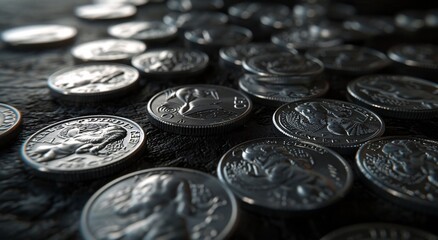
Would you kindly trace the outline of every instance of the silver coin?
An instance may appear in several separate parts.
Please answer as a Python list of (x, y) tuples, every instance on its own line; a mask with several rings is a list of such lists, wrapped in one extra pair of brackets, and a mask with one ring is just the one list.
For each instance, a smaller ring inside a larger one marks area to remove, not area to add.
[(6, 104), (0, 103), (0, 139), (2, 143), (0, 143), (0, 145), (7, 142), (12, 137), (16, 134), (20, 125), (22, 120), (21, 113), (15, 108), (11, 106)]
[(286, 104), (277, 109), (273, 116), (273, 121), (276, 128), (285, 135), (293, 138), (312, 142), (336, 149), (348, 153), (367, 141), (382, 135), (384, 131), (384, 122), (379, 116), (369, 110), (354, 104), (335, 100), (323, 99), (313, 99), (311, 100), (304, 100)]
[(365, 74), (374, 72), (382, 69), (389, 66), (390, 62), (386, 55), (376, 50), (364, 47), (360, 47), (352, 45), (343, 45), (327, 48), (313, 49), (309, 50), (306, 54), (310, 56), (318, 59), (322, 61), (326, 69), (334, 71), (358, 75), (359, 74)]
[(187, 85), (169, 89), (158, 93), (149, 100), (147, 108), (149, 119), (153, 124), (167, 131), (183, 134), (192, 135), (205, 135), (221, 133), (232, 129), (242, 124), (248, 117), (252, 109), (252, 103), (250, 99), (243, 94), (233, 89), (215, 85)]
[(297, 25), (305, 25), (315, 23), (320, 21), (326, 17), (327, 11), (326, 6), (322, 5), (323, 4), (305, 3), (299, 3), (301, 4), (296, 4), (293, 8), (293, 16)]
[(200, 28), (185, 32), (184, 36), (188, 42), (197, 46), (208, 46), (215, 47), (232, 46), (240, 44), (244, 44), (250, 42), (252, 38), (252, 32), (246, 28), (230, 25), (226, 26), (214, 26), (207, 28)]
[(48, 85), (52, 95), (61, 99), (65, 100), (83, 102), (90, 102), (98, 100), (107, 100), (117, 96), (123, 95), (137, 87), (139, 76), (138, 70), (128, 66), (120, 64), (84, 64), (65, 68), (51, 75), (48, 80)]
[(108, 28), (108, 34), (114, 37), (124, 39), (133, 39), (146, 42), (161, 42), (170, 40), (176, 37), (177, 29), (176, 27), (157, 21), (136, 21), (134, 22), (127, 22), (115, 25)]
[(112, 39), (101, 39), (81, 44), (72, 48), (71, 52), (75, 59), (81, 62), (117, 62), (126, 61), (130, 60), (133, 56), (140, 54), (146, 50), (146, 45), (142, 42), (134, 40)]
[(223, 13), (211, 11), (192, 11), (194, 12), (182, 13), (177, 13), (173, 12), (166, 14), (163, 18), (163, 22), (170, 25), (175, 26), (179, 29), (184, 30), (182, 31), (190, 30), (203, 27), (223, 25), (227, 24), (228, 20), (228, 16)]
[(137, 10), (135, 6), (126, 4), (92, 4), (88, 5), (84, 5), (76, 7), (75, 11), (75, 15), (81, 19), (90, 20), (114, 20), (128, 18), (132, 17), (136, 14)]
[(267, 78), (259, 78), (258, 81), (263, 81), (263, 79), (267, 79), (267, 82), (273, 83), (290, 83), (289, 78), (312, 78), (319, 75), (323, 72), (324, 68), (323, 64), (318, 59), (305, 57), (300, 55), (289, 53), (271, 53), (273, 54), (258, 55), (244, 60), (243, 67), (246, 71), (261, 77), (272, 77), (285, 78), (284, 82), (278, 81), (279, 82), (274, 82)]
[(421, 68), (433, 70), (438, 70), (438, 46), (429, 44), (400, 44), (402, 45), (397, 45), (389, 49), (387, 54), (390, 59), (395, 62), (404, 65), (408, 67), (417, 68)]
[(313, 48), (319, 48), (336, 46), (341, 44), (342, 40), (337, 32), (333, 32), (328, 29), (315, 25), (300, 27), (289, 30), (272, 35), (271, 40), (275, 45), (289, 49), (305, 50)]
[(193, 11), (208, 10), (219, 10), (224, 7), (224, 3), (223, 0), (183, 0), (185, 1), (177, 0), (168, 0), (167, 2), (167, 6), (170, 10), (174, 11), (185, 12)]
[(196, 240), (207, 239), (213, 240), (226, 239), (233, 230), (238, 218), (238, 212), (237, 203), (233, 194), (216, 179), (210, 175), (194, 170), (179, 168), (156, 168), (136, 172), (126, 175), (111, 182), (104, 186), (90, 198), (82, 212), (80, 228), (82, 235), (86, 240), (115, 239), (192, 239)]
[[(244, 59), (250, 58), (255, 56), (278, 52), (284, 52), (283, 49), (279, 48), (275, 45), (271, 43), (250, 43), (248, 44), (244, 44), (233, 46), (222, 48), (219, 53), (221, 58), (226, 61), (235, 65), (239, 66), (243, 64)], [(291, 52), (297, 54), (296, 50)]]
[(22, 147), (22, 158), (24, 162), (36, 175), (54, 180), (75, 181), (96, 178), (113, 173), (120, 170), (131, 160), (138, 156), (142, 149), (145, 143), (145, 136), (144, 132), (140, 126), (134, 122), (128, 119), (116, 116), (97, 115), (95, 116), (85, 116), (69, 119), (53, 124), (42, 129), (29, 137)]
[(239, 80), (239, 88), (250, 96), (254, 97), (254, 101), (258, 101), (263, 104), (270, 106), (279, 106), (285, 103), (292, 102), (300, 100), (320, 97), (327, 93), (329, 87), (329, 83), (324, 79), (319, 79), (305, 83), (293, 83), (286, 85), (274, 84), (270, 84), (258, 81), (254, 78), (247, 75), (243, 75)]
[(145, 5), (151, 1), (149, 0), (94, 0), (92, 1), (96, 4), (128, 4), (136, 6), (141, 6)]
[(266, 14), (279, 15), (289, 15), (290, 9), (285, 5), (273, 3), (248, 2), (244, 2), (233, 5), (228, 8), (228, 14), (233, 17), (238, 19), (247, 20), (252, 20), (258, 22), (261, 16)]
[(356, 164), (365, 180), (369, 184), (385, 196), (396, 202), (403, 204), (408, 207), (417, 207), (431, 213), (438, 214), (438, 142), (419, 138), (404, 136), (398, 136), (396, 137), (387, 137), (373, 140), (366, 143), (359, 149), (356, 155)]
[(260, 16), (260, 24), (261, 22), (262, 26), (272, 30), (286, 30), (293, 27), (297, 25), (292, 15), (284, 15), (272, 13), (266, 13)]
[(413, 32), (415, 32), (425, 27), (425, 24), (426, 12), (415, 10), (406, 10), (401, 12), (400, 12), (394, 17), (394, 21), (397, 27), (398, 27), (406, 31)]
[(166, 49), (157, 49), (151, 50), (132, 59), (132, 65), (138, 69), (143, 73), (150, 75), (161, 76), (172, 76), (179, 77), (197, 74), (203, 71), (207, 67), (209, 60), (208, 55), (199, 51), (180, 48), (170, 48)]
[(384, 223), (365, 223), (363, 224), (359, 224), (343, 227), (332, 232), (320, 239), (323, 240), (343, 240), (347, 239), (362, 240), (402, 240), (438, 240), (438, 237), (422, 230), (413, 228), (406, 226), (394, 224)]
[(407, 76), (395, 75), (369, 75), (357, 79), (349, 83), (347, 87), (348, 93), (352, 100), (364, 105), (368, 108), (382, 115), (392, 117), (410, 119), (424, 119), (438, 117), (438, 84), (421, 79)]
[(76, 37), (77, 33), (77, 29), (73, 27), (61, 25), (31, 25), (9, 29), (4, 31), (1, 36), (2, 41), (9, 46), (18, 48), (35, 47), (45, 47), (58, 46), (67, 43), (71, 41)]
[(395, 32), (396, 28), (394, 22), (391, 18), (383, 17), (358, 16), (357, 16), (343, 22), (343, 26), (347, 29), (358, 31), (366, 34), (372, 37), (377, 36), (381, 36), (391, 34)]
[(330, 149), (311, 143), (283, 138), (262, 138), (243, 143), (236, 146), (223, 155), (219, 163), (217, 173), (220, 180), (228, 186), (245, 205), (256, 210), (263, 209), (274, 212), (283, 213), (299, 212), (319, 209), (328, 206), (343, 197), (351, 187), (353, 180), (352, 170), (346, 161), (339, 155)]
[(438, 27), (438, 9), (432, 9), (427, 12), (425, 19), (425, 23), (427, 27), (435, 28)]

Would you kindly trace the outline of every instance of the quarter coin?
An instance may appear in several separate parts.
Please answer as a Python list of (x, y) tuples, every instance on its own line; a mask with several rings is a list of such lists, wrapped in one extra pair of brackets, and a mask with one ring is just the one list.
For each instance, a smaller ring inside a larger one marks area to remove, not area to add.
[(163, 23), (159, 21), (137, 21), (133, 22), (127, 22), (115, 25), (108, 28), (108, 34), (115, 38), (128, 39), (133, 39), (141, 41), (148, 43), (155, 42), (161, 42), (168, 41), (176, 37), (177, 29), (176, 27)]

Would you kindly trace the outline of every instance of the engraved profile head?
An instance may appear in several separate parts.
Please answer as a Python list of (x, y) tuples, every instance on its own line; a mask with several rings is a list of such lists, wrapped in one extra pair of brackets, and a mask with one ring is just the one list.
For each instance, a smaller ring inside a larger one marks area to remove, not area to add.
[(215, 89), (203, 88), (182, 87), (175, 91), (169, 92), (166, 97), (166, 101), (165, 105), (178, 109), (178, 113), (184, 116), (189, 116), (195, 114), (199, 114), (200, 112), (217, 109), (221, 109), (219, 95)]

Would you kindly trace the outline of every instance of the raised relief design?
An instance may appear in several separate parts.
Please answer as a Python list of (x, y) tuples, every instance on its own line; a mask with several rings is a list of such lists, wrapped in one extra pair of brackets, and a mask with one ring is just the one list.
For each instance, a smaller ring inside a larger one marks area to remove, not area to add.
[(287, 206), (296, 207), (300, 205), (319, 203), (331, 198), (335, 194), (336, 188), (335, 183), (330, 179), (312, 170), (314, 163), (313, 157), (305, 150), (297, 148), (292, 148), (266, 143), (260, 143), (236, 150), (232, 154), (240, 160), (227, 162), (224, 168), (229, 182), (238, 188), (242, 188), (245, 191), (262, 192), (267, 195), (267, 200), (272, 204), (287, 207)]
[(146, 72), (170, 72), (185, 71), (193, 69), (197, 67), (203, 63), (204, 58), (195, 52), (179, 51), (165, 50), (155, 54), (149, 55), (145, 58), (141, 60), (141, 64)]
[(17, 114), (12, 111), (11, 109), (0, 106), (0, 134), (1, 134), (9, 130), (18, 120), (17, 118), (18, 118)]
[(97, 210), (102, 211), (111, 211), (114, 218), (119, 218), (124, 220), (114, 222), (114, 225), (105, 226), (97, 230), (98, 239), (115, 240), (140, 239), (147, 240), (152, 240), (159, 239), (163, 240), (180, 239), (213, 239), (220, 233), (221, 229), (216, 229), (214, 225), (216, 221), (224, 221), (223, 217), (221, 213), (221, 209), (228, 204), (227, 200), (219, 196), (215, 196), (210, 189), (203, 184), (197, 184), (181, 176), (177, 176), (166, 173), (159, 174), (150, 174), (136, 179), (134, 184), (125, 186), (113, 192), (105, 198), (97, 206)]

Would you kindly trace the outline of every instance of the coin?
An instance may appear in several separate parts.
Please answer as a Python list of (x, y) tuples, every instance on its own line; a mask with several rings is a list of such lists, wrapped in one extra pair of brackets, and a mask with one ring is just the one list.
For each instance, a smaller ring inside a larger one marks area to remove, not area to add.
[(316, 49), (311, 49), (306, 53), (307, 55), (318, 59), (322, 61), (326, 69), (342, 73), (346, 73), (356, 75), (372, 73), (389, 66), (390, 62), (386, 55), (376, 50), (364, 47), (360, 47), (352, 45), (342, 45), (333, 47)]
[(95, 116), (85, 116), (64, 120), (46, 127), (29, 137), (22, 147), (21, 155), (24, 162), (36, 175), (54, 180), (71, 181), (86, 180), (99, 177), (113, 173), (120, 170), (129, 162), (139, 155), (142, 150), (145, 143), (145, 136), (144, 132), (140, 126), (134, 122), (128, 119), (116, 116), (97, 115)]
[(132, 173), (119, 178), (105, 185), (90, 198), (82, 212), (80, 227), (82, 235), (86, 240), (111, 239), (210, 239), (226, 239), (233, 231), (237, 221), (238, 215), (237, 203), (233, 194), (216, 179), (209, 175), (195, 170), (179, 168), (155, 168)]
[(438, 84), (421, 79), (407, 76), (395, 75), (370, 75), (356, 79), (348, 84), (347, 89), (350, 98), (359, 104), (362, 104), (368, 108), (383, 116), (408, 119), (425, 119), (438, 117)]
[(234, 4), (228, 8), (228, 15), (239, 21), (247, 21), (249, 20), (255, 22), (259, 22), (261, 16), (266, 14), (279, 15), (289, 15), (290, 9), (286, 5), (273, 3), (249, 2), (241, 2), (243, 3)]
[(211, 11), (192, 11), (194, 12), (181, 13), (177, 13), (173, 12), (166, 14), (163, 18), (163, 22), (170, 25), (175, 26), (183, 32), (194, 29), (212, 26), (225, 25), (228, 21), (228, 16), (223, 13)]
[(391, 47), (387, 54), (390, 59), (396, 63), (405, 67), (416, 70), (421, 70), (438, 71), (438, 61), (437, 63), (438, 55), (438, 46), (429, 44), (402, 44)]
[(384, 223), (365, 223), (363, 224), (359, 224), (343, 227), (332, 232), (320, 239), (323, 240), (343, 240), (347, 239), (364, 240), (376, 239), (387, 240), (401, 240), (399, 239), (408, 240), (438, 240), (438, 237), (422, 230), (413, 228), (406, 226), (394, 224)]
[(346, 195), (352, 184), (353, 180), (352, 170), (346, 161), (339, 155), (330, 149), (311, 143), (283, 138), (263, 138), (245, 142), (234, 147), (221, 158), (217, 170), (218, 178), (231, 189), (234, 193), (247, 207), (257, 211), (261, 209), (285, 214), (319, 209), (328, 206)]
[(198, 85), (186, 85), (168, 89), (158, 93), (150, 99), (147, 105), (147, 109), (150, 122), (163, 130), (180, 134), (191, 135), (203, 135), (216, 134), (231, 130), (240, 125), (247, 119), (252, 109), (252, 103), (250, 99), (243, 94), (233, 89), (215, 85)]
[(151, 1), (149, 0), (94, 0), (92, 1), (96, 4), (130, 4), (136, 6), (141, 6), (145, 5)]
[(262, 104), (270, 106), (279, 106), (285, 103), (297, 101), (299, 100), (315, 98), (323, 96), (328, 91), (329, 87), (328, 81), (324, 79), (319, 79), (306, 83), (300, 83), (284, 85), (276, 84), (271, 84), (257, 81), (256, 78), (252, 77), (248, 75), (243, 75), (239, 80), (239, 88), (250, 96), (253, 97), (254, 101), (258, 101)]
[(21, 113), (15, 108), (11, 106), (6, 104), (0, 103), (0, 141), (1, 141), (0, 145), (6, 144), (9, 140), (15, 136), (19, 129), (22, 120)]
[(157, 21), (136, 21), (134, 22), (127, 22), (115, 25), (108, 28), (108, 34), (114, 37), (124, 39), (133, 39), (141, 41), (148, 43), (159, 42), (163, 42), (168, 41), (176, 37), (177, 29), (176, 27)]
[(425, 22), (426, 26), (431, 28), (435, 28), (438, 27), (438, 9), (431, 9), (426, 13)]
[(219, 10), (223, 8), (224, 4), (223, 0), (183, 0), (185, 1), (177, 0), (168, 0), (167, 2), (167, 6), (170, 10), (174, 11), (185, 12), (193, 11), (206, 10)]
[(425, 24), (426, 12), (422, 11), (414, 10), (407, 10), (399, 12), (395, 15), (394, 21), (397, 27), (406, 31), (411, 32), (415, 32), (425, 27)]
[(151, 50), (132, 59), (132, 65), (138, 69), (143, 73), (147, 75), (165, 77), (163, 76), (172, 77), (180, 77), (194, 75), (200, 73), (207, 67), (209, 60), (208, 56), (204, 53), (199, 51), (180, 48), (171, 48), (165, 49), (157, 49)]
[(16, 48), (36, 48), (55, 47), (64, 45), (72, 41), (76, 37), (77, 33), (76, 28), (68, 26), (60, 25), (51, 25), (32, 25), (19, 27), (6, 30), (2, 33), (1, 38), (4, 43), (8, 46)]
[(324, 19), (327, 13), (327, 11), (326, 6), (322, 5), (323, 4), (306, 3), (302, 3), (300, 4), (296, 4), (293, 8), (293, 16), (297, 25), (304, 25), (311, 24), (319, 22)]
[(285, 135), (293, 138), (311, 142), (333, 148), (344, 153), (349, 153), (367, 141), (382, 135), (384, 131), (384, 122), (379, 116), (367, 109), (351, 103), (341, 101), (325, 99), (311, 99), (284, 104), (276, 110), (273, 116), (273, 121), (276, 128)]
[(84, 5), (76, 7), (75, 11), (75, 15), (79, 18), (87, 20), (112, 20), (123, 19), (132, 17), (136, 14), (137, 10), (135, 6), (130, 5), (126, 4), (90, 4), (88, 5)]
[(270, 14), (268, 13), (261, 15), (260, 20), (262, 27), (272, 31), (273, 30), (278, 31), (282, 30), (286, 30), (295, 26), (296, 26), (296, 23), (292, 15), (280, 15), (273, 13)]
[(81, 62), (90, 62), (94, 61), (109, 62), (118, 62), (129, 61), (132, 57), (141, 53), (146, 50), (146, 45), (142, 42), (134, 40), (112, 39), (101, 39), (81, 44), (73, 48), (72, 48), (71, 52), (75, 59)]
[(347, 29), (355, 30), (366, 34), (371, 37), (387, 35), (394, 33), (396, 29), (394, 22), (391, 18), (384, 17), (356, 16), (344, 21), (343, 26)]
[(388, 137), (372, 140), (363, 145), (358, 151), (356, 155), (356, 164), (364, 181), (384, 196), (407, 207), (413, 208), (415, 207), (428, 213), (438, 214), (438, 142), (420, 138), (405, 136), (397, 136), (395, 137)]
[(108, 100), (118, 96), (124, 95), (128, 92), (135, 89), (138, 83), (139, 75), (137, 70), (128, 66), (120, 64), (87, 64), (64, 68), (51, 75), (48, 80), (48, 85), (52, 95), (63, 100), (82, 102), (93, 102), (97, 100)]

